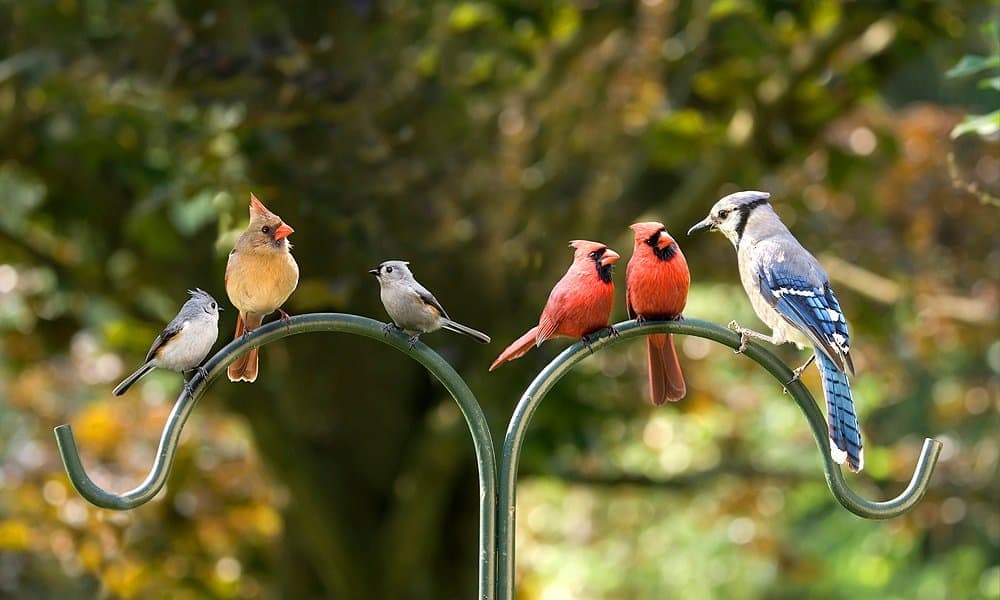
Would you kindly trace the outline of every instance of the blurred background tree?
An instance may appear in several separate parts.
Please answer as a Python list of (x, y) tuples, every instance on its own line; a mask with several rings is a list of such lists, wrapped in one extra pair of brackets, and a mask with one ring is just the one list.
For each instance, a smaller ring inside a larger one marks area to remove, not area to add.
[[(120, 400), (109, 389), (135, 365), (193, 286), (223, 297), (224, 258), (244, 223), (250, 190), (290, 223), (302, 277), (289, 312), (340, 311), (385, 318), (367, 270), (385, 258), (404, 258), (457, 319), (494, 335), (488, 348), (442, 332), (425, 338), (465, 376), (489, 415), (498, 440), (518, 394), (561, 344), (554, 342), (491, 375), (485, 368), (506, 343), (534, 323), (549, 289), (571, 260), (566, 240), (592, 237), (629, 254), (628, 223), (660, 219), (680, 238), (695, 277), (687, 315), (718, 321), (756, 322), (738, 284), (732, 248), (720, 236), (682, 237), (718, 197), (741, 188), (767, 189), (780, 215), (827, 267), (853, 327), (857, 400), (867, 441), (867, 469), (851, 481), (871, 497), (895, 495), (910, 472), (924, 435), (942, 438), (946, 447), (929, 495), (913, 513), (891, 522), (866, 522), (846, 513), (827, 493), (806, 423), (773, 381), (730, 352), (697, 339), (681, 340), (690, 395), (678, 404), (655, 410), (645, 402), (642, 343), (595, 355), (562, 383), (536, 415), (524, 458), (518, 528), (518, 591), (522, 598), (1000, 598), (998, 274), (997, 208), (988, 201), (1000, 195), (1000, 144), (988, 125), (950, 139), (963, 116), (997, 114), (997, 49), (995, 4), (985, 1), (815, 2), (683, 1), (416, 2), (353, 0), (326, 7), (304, 2), (0, 2), (0, 594), (10, 597), (469, 598), (475, 590), (477, 492), (471, 447), (454, 404), (417, 364), (376, 342), (333, 336), (301, 336), (267, 347), (256, 385), (215, 384), (189, 423), (167, 491), (139, 510), (119, 514), (90, 507), (67, 485), (50, 428), (70, 421), (98, 484), (124, 491), (144, 477), (180, 378), (157, 372)], [(945, 77), (965, 54), (987, 57), (976, 77)], [(233, 311), (228, 311), (220, 338), (232, 336)], [(805, 356), (783, 347), (791, 365)], [(819, 395), (814, 371), (805, 382)]]

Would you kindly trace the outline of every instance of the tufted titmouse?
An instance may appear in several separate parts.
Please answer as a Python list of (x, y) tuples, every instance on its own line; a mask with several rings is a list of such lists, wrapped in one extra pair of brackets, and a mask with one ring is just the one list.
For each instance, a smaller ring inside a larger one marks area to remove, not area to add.
[[(229, 299), (239, 311), (235, 331), (235, 339), (260, 327), (264, 318), (276, 310), (287, 320), (288, 316), (281, 307), (297, 286), (299, 275), (297, 263), (290, 253), (291, 245), (287, 238), (294, 230), (279, 217), (268, 209), (251, 193), (249, 210), (250, 219), (247, 229), (241, 234), (229, 256), (225, 276), (225, 286)], [(229, 365), (227, 373), (231, 381), (255, 381), (258, 374), (258, 348), (253, 348)]]
[(155, 368), (164, 368), (182, 373), (197, 368), (208, 354), (217, 339), (220, 307), (212, 296), (200, 289), (189, 291), (191, 298), (185, 302), (178, 313), (155, 339), (145, 359), (143, 365), (121, 382), (113, 391), (114, 396), (121, 396), (137, 381)]
[(396, 327), (411, 335), (409, 346), (413, 347), (421, 334), (435, 331), (442, 328), (467, 335), (483, 343), (488, 343), (492, 340), (488, 335), (451, 320), (442, 306), (430, 292), (415, 280), (405, 261), (393, 260), (383, 262), (375, 269), (368, 271), (378, 279), (381, 299), (386, 310)]

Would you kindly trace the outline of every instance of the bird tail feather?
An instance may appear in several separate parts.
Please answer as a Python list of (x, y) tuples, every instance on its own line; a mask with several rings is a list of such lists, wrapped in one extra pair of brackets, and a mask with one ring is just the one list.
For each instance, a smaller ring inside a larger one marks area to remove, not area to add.
[(654, 334), (647, 337), (649, 381), (650, 399), (655, 406), (659, 406), (668, 401), (678, 401), (686, 395), (686, 386), (677, 355), (672, 335), (668, 334)]
[(534, 346), (539, 327), (535, 326), (507, 347), (490, 366), (489, 371), (493, 371), (503, 363), (520, 357), (527, 353)]
[(482, 343), (487, 344), (491, 342), (491, 338), (486, 334), (456, 322), (448, 319), (444, 319), (442, 325), (444, 329), (469, 336)]
[(137, 381), (155, 368), (156, 367), (149, 362), (147, 362), (117, 385), (112, 392), (114, 396), (121, 396)]
[(822, 380), (827, 407), (831, 449), (831, 455), (838, 464), (842, 464), (846, 461), (849, 469), (853, 472), (862, 471), (864, 462), (861, 434), (848, 380), (846, 374), (839, 370), (833, 361), (820, 350), (816, 349), (817, 360)]
[[(233, 382), (244, 381), (251, 383), (256, 380), (258, 373), (259, 351), (258, 347), (253, 347), (245, 354), (241, 356), (228, 366), (227, 373), (229, 380)], [(238, 339), (242, 336), (260, 327), (263, 317), (244, 316), (242, 312), (238, 314), (234, 339)]]

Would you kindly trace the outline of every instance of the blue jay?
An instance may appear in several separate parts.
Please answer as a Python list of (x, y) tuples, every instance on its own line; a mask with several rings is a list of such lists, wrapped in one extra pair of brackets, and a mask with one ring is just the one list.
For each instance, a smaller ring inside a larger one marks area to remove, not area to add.
[(793, 382), (816, 359), (820, 371), (827, 405), (831, 456), (840, 465), (846, 461), (850, 471), (857, 472), (863, 469), (863, 453), (860, 429), (854, 407), (847, 375), (854, 375), (847, 323), (824, 270), (815, 258), (795, 239), (770, 206), (768, 192), (744, 191), (725, 196), (715, 204), (706, 218), (692, 227), (687, 234), (708, 230), (720, 231), (736, 248), (741, 281), (757, 316), (773, 330), (770, 336), (740, 326), (734, 321), (728, 325), (741, 335), (740, 353), (752, 337), (778, 345), (789, 341), (801, 348), (810, 343), (814, 349), (814, 355), (794, 372)]

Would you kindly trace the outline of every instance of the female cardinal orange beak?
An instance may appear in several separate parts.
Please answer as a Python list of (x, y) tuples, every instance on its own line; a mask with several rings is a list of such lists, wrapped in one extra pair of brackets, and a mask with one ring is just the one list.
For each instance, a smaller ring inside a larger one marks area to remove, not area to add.
[(601, 258), (600, 263), (603, 267), (604, 266), (612, 265), (619, 260), (620, 256), (619, 254), (609, 248), (607, 248)]
[(274, 236), (275, 240), (280, 240), (294, 233), (294, 229), (283, 222), (274, 230)]

